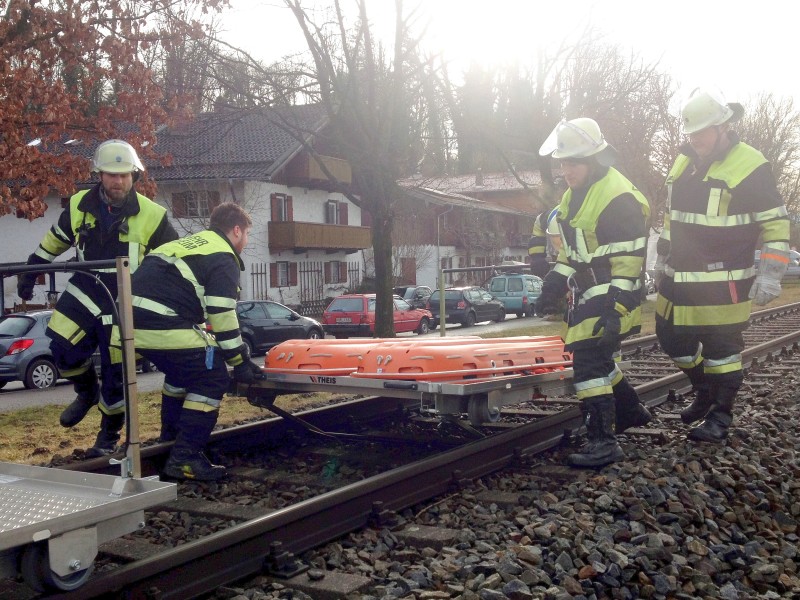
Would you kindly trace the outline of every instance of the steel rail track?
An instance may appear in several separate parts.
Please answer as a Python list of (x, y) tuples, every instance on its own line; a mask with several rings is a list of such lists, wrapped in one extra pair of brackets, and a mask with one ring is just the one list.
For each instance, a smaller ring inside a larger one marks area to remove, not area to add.
[[(458, 488), (462, 481), (483, 476), (514, 464), (522, 457), (553, 449), (582, 424), (578, 408), (570, 408), (550, 417), (512, 429), (504, 433), (484, 438), (435, 456), (326, 493), (137, 562), (97, 575), (76, 591), (46, 596), (52, 598), (189, 599), (281, 563), (288, 553), (299, 553), (335, 539), (363, 526), (391, 523), (392, 513)], [(747, 368), (752, 368), (800, 344), (800, 327), (798, 323), (797, 330), (746, 349), (742, 357)], [(636, 387), (639, 394), (648, 405), (655, 406), (690, 387), (682, 373), (677, 372)], [(224, 446), (243, 436), (254, 441), (264, 438), (267, 422), (224, 431), (216, 436)], [(398, 406), (397, 399), (371, 398), (358, 403), (359, 409), (379, 411)], [(798, 316), (800, 308), (799, 304), (754, 314), (754, 321), (775, 319), (786, 313)], [(655, 336), (646, 336), (627, 342), (623, 351), (653, 345)], [(304, 418), (317, 419), (331, 425), (321, 411), (309, 411)], [(145, 449), (145, 454), (157, 454), (158, 448)], [(270, 427), (280, 427), (279, 420), (272, 420)], [(82, 463), (83, 470), (91, 465)]]

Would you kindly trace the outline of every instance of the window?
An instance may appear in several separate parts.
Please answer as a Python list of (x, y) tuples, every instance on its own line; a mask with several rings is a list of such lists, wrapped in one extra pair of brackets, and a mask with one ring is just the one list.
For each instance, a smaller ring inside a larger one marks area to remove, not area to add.
[(325, 204), (325, 223), (329, 224), (348, 225), (348, 206), (346, 202), (339, 202), (332, 200), (328, 200)]
[(523, 283), (521, 278), (514, 278), (508, 280), (508, 292), (521, 292), (523, 289)]
[(297, 285), (297, 277), (298, 271), (296, 262), (277, 261), (270, 264), (270, 283), (271, 287), (289, 287)]
[(394, 302), (396, 310), (405, 311), (413, 310), (406, 300), (394, 298)]
[(237, 308), (238, 318), (241, 320), (262, 320), (267, 318), (267, 315), (265, 314), (261, 304), (252, 302), (245, 302), (237, 304)]
[(290, 319), (293, 314), (291, 310), (281, 305), (274, 303), (268, 303), (265, 307), (269, 315), (273, 319)]
[(278, 287), (284, 287), (288, 286), (288, 262), (281, 261), (277, 263), (278, 270), (277, 271), (277, 275)]
[(325, 271), (324, 275), (325, 279), (325, 283), (331, 284), (336, 283), (346, 283), (347, 279), (347, 264), (342, 261), (330, 261), (325, 263)]
[(496, 293), (505, 291), (506, 284), (506, 280), (503, 278), (496, 278), (491, 281), (490, 287), (490, 291)]
[(332, 201), (327, 201), (325, 207), (326, 211), (325, 216), (325, 222), (328, 224), (338, 224), (339, 220), (338, 202)]
[(271, 194), (271, 221), (276, 222), (288, 222), (293, 221), (293, 204), (292, 197), (284, 194)]
[(176, 192), (172, 194), (172, 209), (173, 217), (178, 218), (199, 218), (208, 217), (216, 206), (220, 204), (220, 195), (218, 191), (208, 190), (198, 190), (194, 191)]

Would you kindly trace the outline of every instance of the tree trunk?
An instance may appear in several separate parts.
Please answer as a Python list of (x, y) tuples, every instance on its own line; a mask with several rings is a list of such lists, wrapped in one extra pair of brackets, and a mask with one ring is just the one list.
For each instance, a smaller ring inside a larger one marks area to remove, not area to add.
[(392, 266), (392, 243), (393, 219), (383, 206), (379, 205), (375, 207), (378, 212), (373, 215), (372, 238), (375, 271), (376, 301), (376, 318), (375, 333), (376, 337), (394, 337), (393, 271)]

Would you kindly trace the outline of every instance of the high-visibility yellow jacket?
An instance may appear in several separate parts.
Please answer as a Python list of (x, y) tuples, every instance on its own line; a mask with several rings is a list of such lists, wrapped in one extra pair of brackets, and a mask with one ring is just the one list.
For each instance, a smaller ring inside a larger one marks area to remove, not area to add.
[[(81, 261), (107, 260), (122, 256), (129, 256), (131, 272), (134, 272), (145, 255), (155, 247), (178, 238), (177, 234), (167, 218), (166, 209), (132, 190), (124, 204), (112, 214), (100, 197), (100, 184), (92, 188), (78, 192), (70, 198), (68, 207), (63, 210), (57, 223), (53, 225), (28, 260), (28, 264), (48, 264), (72, 247), (76, 247), (76, 258)], [(95, 319), (101, 318), (105, 324), (111, 325), (112, 301), (95, 280), (82, 274), (74, 274), (57, 302), (55, 312), (49, 324), (49, 335), (72, 345), (77, 344)], [(117, 281), (115, 268), (95, 270), (114, 300), (117, 294)], [(108, 217), (101, 216), (100, 211), (107, 211)]]
[[(575, 296), (574, 307), (565, 314), (565, 329), (562, 335), (569, 350), (595, 345), (602, 332), (593, 336), (592, 331), (599, 318), (609, 309), (609, 293), (614, 300), (611, 304), (620, 315), (622, 337), (639, 331), (641, 323), (641, 276), (646, 249), (649, 203), (632, 183), (614, 168), (609, 168), (605, 174), (586, 188), (566, 191), (559, 206), (558, 218), (562, 244), (556, 264), (545, 280), (545, 288), (553, 286), (564, 294), (570, 289)], [(587, 279), (597, 278), (594, 285), (587, 284)], [(543, 294), (552, 292), (545, 289)]]
[[(149, 349), (194, 352), (212, 347), (219, 350), (230, 367), (241, 363), (248, 353), (241, 336), (236, 309), (240, 272), (244, 268), (241, 259), (224, 233), (213, 228), (174, 241), (158, 248), (148, 255), (132, 278), (134, 329), (136, 349)], [(213, 335), (206, 333), (206, 322), (212, 327)]]
[(689, 146), (677, 158), (667, 178), (668, 194), (664, 228), (658, 243), (658, 254), (667, 257), (667, 275), (673, 277), (673, 284), (659, 294), (656, 310), (661, 317), (671, 317), (676, 326), (698, 327), (712, 331), (735, 331), (744, 329), (749, 319), (751, 304), (748, 295), (755, 277), (754, 262), (755, 250), (763, 244), (779, 250), (789, 251), (789, 222), (787, 212), (779, 193), (769, 164), (761, 152), (735, 139), (735, 143), (725, 154), (709, 164), (701, 165)]

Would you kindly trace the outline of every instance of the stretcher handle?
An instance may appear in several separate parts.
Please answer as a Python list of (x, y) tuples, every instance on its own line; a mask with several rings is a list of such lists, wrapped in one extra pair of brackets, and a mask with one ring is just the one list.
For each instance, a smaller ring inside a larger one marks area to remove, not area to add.
[(384, 388), (389, 389), (399, 389), (416, 391), (418, 389), (418, 385), (416, 382), (408, 381), (395, 381), (391, 382), (384, 382)]

